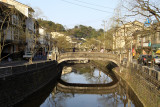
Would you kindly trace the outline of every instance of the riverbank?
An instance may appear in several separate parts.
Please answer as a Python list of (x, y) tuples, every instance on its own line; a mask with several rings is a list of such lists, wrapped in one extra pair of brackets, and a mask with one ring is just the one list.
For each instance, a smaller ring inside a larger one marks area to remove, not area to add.
[(142, 103), (143, 103), (144, 107), (159, 107), (160, 105), (159, 103), (160, 101), (159, 93), (154, 85), (150, 83), (145, 79), (141, 76), (139, 75), (131, 68), (130, 67), (126, 68), (122, 66), (120, 67), (122, 68), (117, 67), (112, 70), (118, 75), (125, 81), (126, 81), (129, 86), (130, 86), (137, 96)]
[(112, 70), (124, 80), (126, 81), (129, 86), (130, 86), (137, 96), (142, 103), (143, 103), (144, 107), (158, 107), (160, 106), (159, 104), (160, 98), (158, 94), (156, 93), (158, 93), (155, 86), (154, 86), (141, 76), (135, 73), (135, 71), (132, 71), (132, 69), (122, 67), (120, 68), (115, 68)]
[[(131, 88), (135, 93), (140, 101), (141, 101), (144, 106), (145, 107), (159, 107), (160, 105), (160, 97), (156, 89), (156, 87), (155, 87), (151, 84), (145, 79), (139, 75), (137, 74), (136, 73), (133, 69), (126, 68), (122, 66), (120, 67), (122, 68), (117, 67), (113, 64), (113, 65), (108, 62), (104, 61), (97, 61), (92, 63), (96, 64), (95, 65), (100, 67), (104, 69), (107, 68), (108, 70), (108, 68), (113, 70), (116, 74), (117, 75), (126, 82)], [(115, 66), (115, 68), (113, 67)]]
[(0, 81), (1, 87), (0, 94), (1, 92), (0, 101), (0, 106), (5, 107), (12, 106), (17, 103), (23, 101), (25, 98), (34, 93), (43, 87), (51, 81), (52, 79), (57, 78), (58, 78), (59, 74), (57, 67), (58, 66), (56, 61), (45, 61), (47, 62), (36, 63), (27, 65), (23, 65), (19, 66), (9, 67), (1, 68)]
[[(124, 82), (128, 85), (124, 86), (126, 85), (121, 85), (127, 88), (125, 89), (129, 89), (127, 87), (129, 86), (131, 89), (131, 91), (132, 89), (137, 98), (141, 103), (142, 104), (136, 106), (140, 107), (144, 107), (142, 106), (147, 107), (152, 107), (150, 106), (145, 106), (142, 100), (141, 101), (141, 97), (140, 99), (139, 97), (135, 91), (135, 90), (132, 86), (129, 81), (130, 76), (129, 76), (127, 72), (125, 76), (124, 75), (122, 76), (121, 74), (120, 76), (118, 72), (121, 72), (119, 71), (119, 67), (117, 67), (114, 63), (105, 61), (92, 61), (92, 65), (93, 64), (100, 68), (104, 70), (109, 69), (110, 71), (114, 71), (112, 72), (117, 76), (115, 77), (119, 78), (119, 82), (122, 81), (126, 81)], [(120, 71), (124, 73), (124, 74), (126, 73), (122, 71)], [(124, 76), (124, 78), (122, 77)], [(129, 94), (131, 94), (130, 92)]]

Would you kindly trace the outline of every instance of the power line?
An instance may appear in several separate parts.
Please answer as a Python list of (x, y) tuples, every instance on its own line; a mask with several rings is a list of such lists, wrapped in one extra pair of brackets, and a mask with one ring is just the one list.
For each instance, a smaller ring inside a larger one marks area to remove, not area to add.
[(114, 12), (109, 12), (107, 11), (94, 8), (82, 5), (71, 2), (64, 0), (60, 0), (67, 3), (72, 4), (83, 7), (87, 8), (98, 11), (108, 13), (112, 13)]
[(78, 0), (73, 0), (75, 1), (87, 4), (100, 7), (112, 9), (115, 9), (113, 8), (112, 8), (104, 6), (91, 3), (85, 2)]

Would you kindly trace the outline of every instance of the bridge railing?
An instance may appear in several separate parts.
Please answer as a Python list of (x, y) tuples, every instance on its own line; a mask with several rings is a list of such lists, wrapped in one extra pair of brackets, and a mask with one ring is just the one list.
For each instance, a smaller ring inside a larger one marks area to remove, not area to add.
[(104, 53), (98, 52), (69, 52), (65, 53), (60, 53), (62, 54), (58, 55), (58, 58), (57, 56), (58, 60), (69, 58), (78, 58), (76, 59), (81, 58), (92, 59), (96, 60), (97, 58), (97, 60), (101, 59), (105, 59), (103, 60), (108, 59), (112, 59), (118, 62), (120, 62), (120, 56), (115, 54)]

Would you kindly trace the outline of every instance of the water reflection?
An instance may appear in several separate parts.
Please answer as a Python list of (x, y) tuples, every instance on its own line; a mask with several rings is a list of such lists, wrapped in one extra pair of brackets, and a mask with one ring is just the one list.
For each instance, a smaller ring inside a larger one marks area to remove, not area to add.
[[(47, 99), (41, 106), (42, 107), (142, 107), (142, 105), (140, 104), (136, 105), (137, 101), (131, 100), (126, 96), (120, 96), (120, 93), (118, 92), (107, 94), (82, 94), (68, 93), (64, 93), (57, 90), (55, 96), (54, 97), (50, 95)], [(135, 104), (131, 102), (136, 102)]]
[(63, 80), (70, 83), (81, 83), (92, 84), (105, 83), (103, 84), (107, 83), (112, 82), (112, 81), (111, 77), (110, 77), (104, 73), (100, 70), (88, 64), (85, 65), (85, 66), (81, 64), (79, 65), (72, 66), (73, 70), (74, 71), (68, 74), (66, 74), (61, 77), (62, 79)]
[[(58, 89), (53, 91), (52, 94), (54, 93), (54, 98), (51, 94), (47, 99), (41, 106), (42, 107), (83, 107), (107, 107), (105, 106), (112, 107), (143, 107), (143, 106), (134, 93), (127, 85), (124, 81), (119, 81), (116, 89), (109, 93), (101, 92), (103, 93), (96, 93), (98, 92), (92, 93), (86, 93), (86, 91), (85, 89), (83, 93), (79, 93), (78, 91), (74, 91), (70, 92), (58, 90), (59, 89), (57, 88), (54, 89)], [(74, 70), (72, 71), (75, 71), (68, 74), (63, 75), (61, 78), (65, 81), (69, 83), (97, 84), (105, 84), (115, 81), (108, 76), (107, 75), (97, 68), (83, 65), (83, 67), (81, 66), (73, 66)]]
[[(90, 89), (90, 93), (85, 90), (81, 93), (75, 92), (66, 92), (60, 91), (56, 85), (56, 80), (53, 80), (53, 82), (49, 84), (43, 89), (35, 94), (31, 96), (19, 104), (14, 106), (17, 107), (66, 107), (143, 107), (143, 106), (134, 93), (126, 83), (122, 80), (118, 78), (118, 83), (115, 89), (110, 92), (104, 92), (108, 90), (101, 90), (93, 93), (92, 94)], [(70, 66), (73, 68), (73, 72), (63, 75), (61, 78), (67, 82), (71, 83), (75, 83), (94, 84), (108, 84), (115, 81), (113, 77), (114, 74), (108, 74), (108, 72), (113, 72), (111, 71), (107, 71), (105, 72), (102, 70), (93, 66), (93, 65), (86, 64), (84, 65), (78, 65)], [(113, 76), (108, 76), (111, 75)]]

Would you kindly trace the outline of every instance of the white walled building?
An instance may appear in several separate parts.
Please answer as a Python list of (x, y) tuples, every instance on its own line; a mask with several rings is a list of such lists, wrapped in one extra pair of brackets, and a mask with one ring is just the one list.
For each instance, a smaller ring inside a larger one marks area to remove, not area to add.
[[(26, 36), (26, 41), (27, 43), (25, 51), (33, 51), (34, 46), (35, 48), (34, 44), (35, 46), (34, 41), (34, 39), (36, 35), (35, 34), (35, 25), (34, 27), (35, 23), (35, 19), (32, 18), (32, 15), (34, 11), (31, 7), (21, 3), (15, 0), (0, 0), (0, 1), (10, 5), (14, 6), (15, 8), (16, 9), (24, 15), (23, 18), (24, 19), (20, 22), (24, 24), (22, 25), (26, 25), (25, 28), (25, 35), (22, 36)], [(13, 36), (20, 34), (19, 33), (19, 31), (13, 31), (13, 28), (10, 28), (11, 32), (17, 33)], [(13, 38), (12, 34), (11, 33), (8, 37), (7, 35), (7, 38)], [(15, 19), (19, 19), (17, 18), (19, 17), (13, 16), (14, 21)]]
[[(1, 44), (3, 48), (2, 53), (2, 57), (6, 55), (10, 55), (9, 54), (13, 56), (13, 54), (16, 56), (18, 56), (19, 55), (15, 55), (16, 54), (18, 54), (22, 52), (23, 50), (24, 52), (25, 42), (25, 32), (23, 28), (25, 24), (26, 23), (22, 23), (25, 21), (26, 16), (23, 15), (20, 11), (16, 9), (14, 5), (9, 4), (5, 2), (0, 1), (1, 9), (0, 7), (1, 20), (5, 20), (6, 22), (4, 23), (0, 22), (2, 25), (2, 30), (1, 41), (5, 42), (4, 43), (4, 46), (2, 42)], [(7, 13), (4, 12), (8, 12), (9, 14), (9, 16), (5, 14)], [(6, 44), (8, 45), (5, 45)]]
[(38, 40), (39, 40), (40, 44), (45, 45), (46, 39), (45, 40), (46, 35), (46, 31), (45, 28), (41, 27), (40, 26), (39, 31), (40, 36)]
[[(51, 32), (52, 38), (56, 38), (55, 39), (59, 37), (66, 37), (66, 39), (69, 43), (73, 43), (72, 38), (69, 36), (65, 36), (67, 35), (57, 32)], [(75, 43), (75, 42), (74, 41), (74, 43)]]
[(126, 50), (131, 48), (131, 45), (133, 41), (133, 34), (137, 31), (143, 29), (143, 23), (136, 21), (132, 22), (129, 22), (125, 24), (124, 24), (118, 28), (114, 34), (113, 35), (113, 48), (114, 50), (118, 50), (118, 51), (122, 50), (126, 51)]
[(39, 27), (39, 32), (40, 36), (38, 40), (41, 45), (41, 47), (45, 50), (43, 51), (48, 52), (49, 47), (53, 47), (51, 45), (51, 34), (48, 32), (47, 32), (45, 28), (41, 27)]

